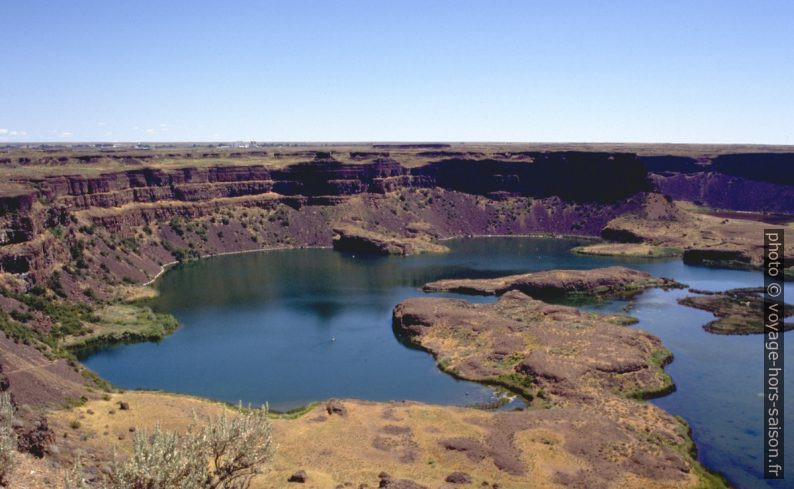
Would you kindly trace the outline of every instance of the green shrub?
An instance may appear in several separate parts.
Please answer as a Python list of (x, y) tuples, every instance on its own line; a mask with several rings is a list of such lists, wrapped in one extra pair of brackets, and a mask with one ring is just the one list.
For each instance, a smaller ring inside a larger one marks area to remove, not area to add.
[(60, 239), (63, 237), (63, 228), (59, 225), (55, 225), (57, 226), (49, 227), (48, 229), (55, 238)]
[(129, 237), (122, 240), (121, 243), (121, 247), (129, 251), (135, 252), (139, 252), (139, 245), (137, 241), (134, 237)]
[(7, 336), (16, 342), (22, 341), (25, 342), (30, 342), (35, 336), (32, 330), (10, 319), (4, 311), (0, 310), (0, 330), (4, 332)]
[(83, 321), (91, 322), (96, 319), (92, 313), (92, 309), (88, 305), (79, 303), (59, 303), (52, 300), (43, 295), (29, 294), (17, 295), (15, 298), (26, 304), (29, 308), (40, 311), (51, 318), (55, 324), (51, 334), (56, 337), (61, 337), (67, 335), (79, 335), (87, 332), (87, 328), (83, 325)]
[(22, 323), (30, 321), (34, 316), (28, 312), (15, 309), (10, 312), (10, 316), (15, 320)]
[(184, 220), (180, 218), (175, 218), (170, 221), (170, 226), (175, 233), (179, 236), (183, 236), (185, 232), (184, 226), (185, 224)]

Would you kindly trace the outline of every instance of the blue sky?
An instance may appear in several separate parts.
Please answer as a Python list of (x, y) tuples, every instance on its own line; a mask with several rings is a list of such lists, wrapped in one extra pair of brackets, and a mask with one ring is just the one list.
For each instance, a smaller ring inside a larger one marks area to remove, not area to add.
[(289, 141), (481, 141), (794, 143), (794, 3), (787, 0), (643, 1), (467, 1), (463, 0), (385, 1), (143, 1), (129, 2), (8, 0), (0, 8), (0, 141), (183, 141), (230, 140)]

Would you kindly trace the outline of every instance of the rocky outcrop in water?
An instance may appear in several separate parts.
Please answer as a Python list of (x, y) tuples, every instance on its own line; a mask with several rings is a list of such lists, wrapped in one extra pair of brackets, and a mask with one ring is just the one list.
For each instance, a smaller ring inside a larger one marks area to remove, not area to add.
[(622, 327), (633, 320), (625, 316), (584, 313), (572, 307), (548, 304), (534, 299), (516, 290), (505, 293), (496, 304), (474, 304), (458, 299), (434, 298), (418, 298), (405, 300), (393, 310), (394, 328), (398, 335), (432, 352), (441, 368), (462, 378), (501, 385), (532, 399), (542, 395), (540, 388), (555, 396), (574, 399), (589, 399), (606, 391), (628, 395), (641, 395), (670, 389), (670, 379), (659, 368), (667, 353), (661, 354), (663, 347), (658, 339), (639, 330)]
[(648, 273), (623, 267), (614, 266), (610, 267), (582, 270), (552, 270), (487, 279), (469, 279), (441, 280), (425, 284), (423, 290), (427, 292), (449, 292), (467, 294), (492, 295), (501, 295), (512, 290), (516, 290), (535, 298), (591, 297), (596, 298), (605, 298), (630, 297), (650, 288), (679, 288), (684, 286), (673, 280), (654, 277)]
[[(709, 333), (729, 335), (760, 334), (764, 332), (764, 317), (761, 313), (764, 306), (763, 296), (764, 288), (733, 289), (722, 292), (715, 292), (696, 290), (689, 291), (696, 294), (679, 299), (677, 303), (710, 312), (718, 318), (702, 326)], [(785, 318), (794, 316), (794, 308), (786, 303), (781, 314), (779, 332), (794, 329), (794, 322), (785, 322)]]

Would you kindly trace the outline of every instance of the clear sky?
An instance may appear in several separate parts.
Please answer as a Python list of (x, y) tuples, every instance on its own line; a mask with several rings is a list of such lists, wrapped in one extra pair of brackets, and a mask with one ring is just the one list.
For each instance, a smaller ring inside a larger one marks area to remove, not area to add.
[(0, 6), (0, 141), (177, 141), (232, 140), (285, 141), (481, 141), (794, 143), (794, 2), (787, 0), (648, 0), (606, 1), (394, 0), (170, 1), (4, 0)]

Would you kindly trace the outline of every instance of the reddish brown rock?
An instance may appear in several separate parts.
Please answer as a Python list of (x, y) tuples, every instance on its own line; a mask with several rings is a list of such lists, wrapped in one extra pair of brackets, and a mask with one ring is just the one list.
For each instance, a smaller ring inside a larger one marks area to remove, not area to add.
[(488, 279), (474, 279), (440, 280), (426, 284), (422, 289), (428, 292), (451, 292), (467, 294), (501, 295), (511, 290), (516, 290), (536, 298), (547, 298), (571, 296), (626, 297), (640, 293), (648, 288), (659, 287), (665, 288), (682, 287), (682, 285), (670, 279), (653, 277), (649, 273), (618, 266), (581, 270), (552, 270)]

